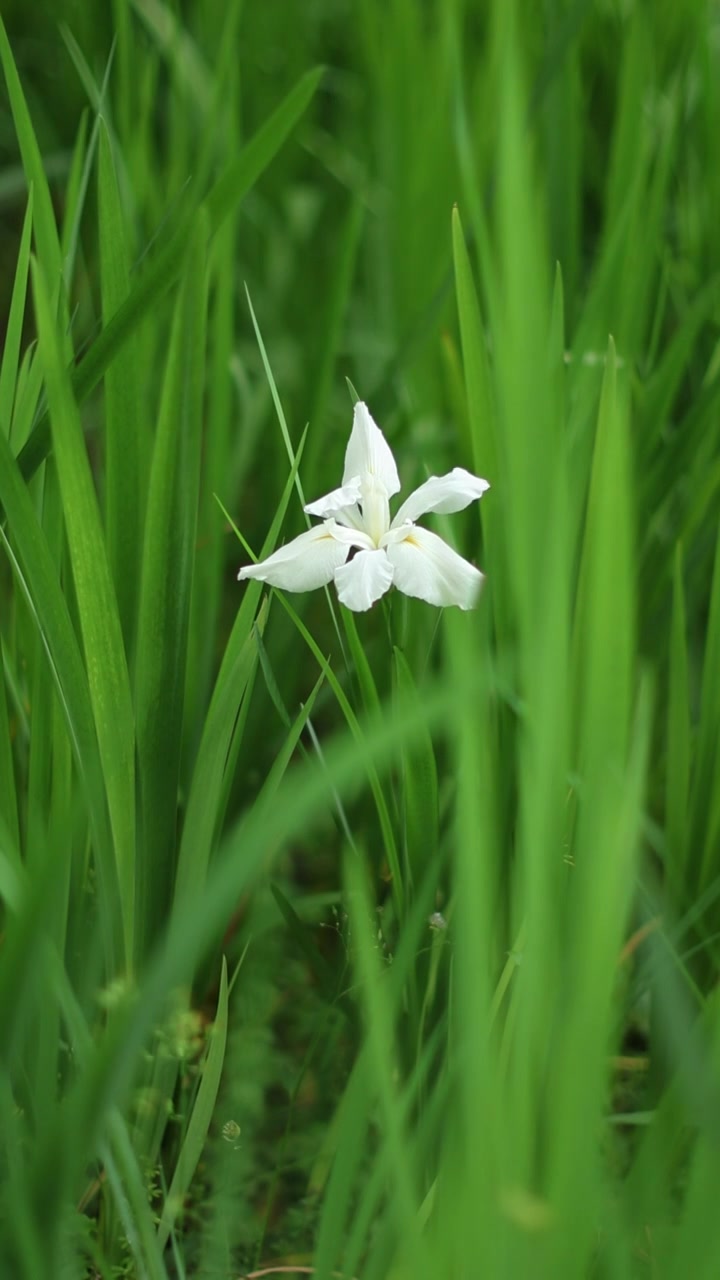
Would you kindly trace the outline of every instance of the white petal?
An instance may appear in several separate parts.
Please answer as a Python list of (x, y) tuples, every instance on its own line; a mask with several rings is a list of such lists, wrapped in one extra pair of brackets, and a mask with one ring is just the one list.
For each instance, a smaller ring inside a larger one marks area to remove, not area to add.
[(304, 511), (309, 514), (324, 518), (329, 517), (336, 517), (349, 508), (353, 508), (360, 500), (362, 487), (360, 477), (356, 476), (348, 483), (304, 507)]
[(392, 523), (393, 529), (408, 521), (414, 521), (422, 514), (433, 512), (448, 514), (463, 510), (473, 501), (480, 498), (485, 491), (490, 487), (488, 482), (457, 466), (449, 473), (441, 477), (433, 476), (417, 488), (400, 507)]
[(437, 535), (425, 529), (411, 525), (403, 529), (392, 530), (383, 542), (394, 571), (393, 583), (402, 592), (437, 606), (456, 605), (466, 611), (474, 606), (484, 577), (482, 573), (461, 557)]
[(344, 544), (347, 548), (354, 547), (359, 549), (374, 550), (376, 546), (369, 534), (361, 528), (356, 529), (339, 524), (333, 519), (325, 520), (325, 526), (337, 541)]
[(393, 568), (385, 552), (381, 550), (365, 550), (360, 552), (335, 572), (335, 583), (340, 601), (353, 611), (365, 611), (389, 589), (393, 581)]
[(399, 476), (392, 452), (382, 432), (374, 422), (365, 403), (359, 401), (355, 406), (352, 432), (346, 449), (343, 486), (349, 483), (352, 479), (369, 474), (383, 485), (388, 497), (398, 492), (400, 488)]
[(348, 554), (348, 545), (336, 538), (330, 521), (302, 534), (258, 564), (243, 567), (238, 574), (238, 579), (258, 579), (272, 586), (295, 592), (313, 590), (328, 583), (333, 579), (336, 569), (343, 564)]

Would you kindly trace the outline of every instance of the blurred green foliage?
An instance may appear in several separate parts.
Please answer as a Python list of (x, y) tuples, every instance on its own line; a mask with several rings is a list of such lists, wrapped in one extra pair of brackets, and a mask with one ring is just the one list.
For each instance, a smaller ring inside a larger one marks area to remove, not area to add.
[[(0, 97), (0, 865), (0, 1274), (23, 1280), (247, 1274), (273, 1264), (370, 1277), (714, 1277), (717, 1268), (720, 765), (720, 345), (720, 17), (712, 0), (647, 4), (637, 0), (373, 0), (290, 3), (4, 0), (0, 38), (5, 90)], [(234, 580), (238, 565), (303, 529), (302, 504), (338, 484), (352, 414), (345, 379), (368, 403), (396, 453), (404, 489), (461, 464), (491, 480), (482, 508), (435, 525), (488, 574), (477, 612), (461, 616), (397, 596), (356, 618), (323, 593), (289, 599)]]

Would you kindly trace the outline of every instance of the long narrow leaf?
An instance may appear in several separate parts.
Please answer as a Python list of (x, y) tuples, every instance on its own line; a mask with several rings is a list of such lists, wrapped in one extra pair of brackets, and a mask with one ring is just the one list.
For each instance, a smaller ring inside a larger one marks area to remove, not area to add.
[(191, 1182), (201, 1155), (213, 1117), (225, 1055), (228, 1024), (228, 989), (227, 964), (223, 957), (217, 1008), (207, 1055), (203, 1067), (200, 1085), (170, 1186), (165, 1201), (157, 1233), (160, 1250), (164, 1248)]
[(103, 538), (98, 507), (78, 411), (56, 333), (46, 286), (40, 269), (33, 264), (33, 285), (41, 353), (45, 373), (53, 436), (87, 667), (89, 688), (102, 763), (115, 848), (123, 931), (129, 961), (134, 930), (135, 864), (135, 736), (130, 687), (118, 611)]
[[(137, 382), (137, 360), (132, 337), (106, 369), (105, 380), (106, 482), (106, 521), (109, 561), (118, 599), (118, 606), (128, 652), (134, 639), (140, 563), (141, 502), (140, 399)], [(126, 232), (107, 129), (101, 121), (99, 140), (98, 199), (103, 317), (106, 325), (129, 295), (130, 285)]]
[(200, 218), (190, 247), (185, 278), (176, 306), (151, 471), (143, 559), (138, 630), (138, 654), (136, 674), (136, 710), (143, 853), (138, 878), (138, 935), (139, 955), (150, 945), (169, 905), (175, 860), (175, 830), (181, 751), (189, 621), (197, 522), (206, 319), (206, 219)]
[(92, 704), (87, 677), (65, 598), (60, 587), (55, 566), (28, 492), (6, 439), (0, 431), (0, 499), (5, 510), (17, 555), (0, 525), (0, 537), (40, 634), (65, 716), (91, 819), (99, 875), (101, 910), (109, 968), (120, 937), (114, 933), (118, 888), (117, 873)]
[(17, 801), (10, 725), (7, 706), (2, 645), (0, 642), (0, 815), (6, 827), (10, 840), (14, 846), (19, 847), (19, 831)]
[(10, 437), (12, 412), (18, 373), (29, 269), (33, 203), (31, 187), (18, 254), (13, 289), (2, 355), (0, 362), (0, 430)]
[(679, 544), (675, 554), (670, 650), (670, 663), (667, 720), (667, 747), (665, 805), (667, 832), (669, 880), (673, 887), (673, 897), (679, 906), (683, 899), (682, 885), (685, 869), (683, 865), (687, 844), (689, 815), (688, 810), (690, 767), (690, 734), (688, 692), (688, 661), (682, 549)]
[(60, 281), (61, 269), (61, 256), (59, 240), (49, 188), (41, 154), (2, 18), (0, 15), (0, 54), (28, 186), (33, 189), (33, 220), (39, 257), (51, 288), (56, 289)]

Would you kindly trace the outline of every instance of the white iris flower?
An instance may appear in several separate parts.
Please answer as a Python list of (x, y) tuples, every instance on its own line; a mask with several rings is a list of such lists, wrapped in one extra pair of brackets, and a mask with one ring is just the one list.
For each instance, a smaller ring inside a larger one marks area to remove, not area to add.
[(240, 569), (238, 579), (259, 579), (274, 587), (296, 592), (318, 588), (334, 581), (340, 601), (353, 611), (366, 611), (392, 587), (436, 606), (456, 605), (465, 610), (474, 607), (484, 575), (447, 545), (439, 536), (415, 524), (416, 518), (429, 512), (452, 513), (463, 509), (489, 489), (488, 482), (458, 467), (442, 477), (432, 476), (408, 497), (391, 520), (389, 501), (401, 488), (393, 453), (363, 402), (355, 404), (353, 427), (347, 448), (341, 488), (304, 507), (307, 513), (322, 518), (323, 523), (305, 532), (261, 562)]

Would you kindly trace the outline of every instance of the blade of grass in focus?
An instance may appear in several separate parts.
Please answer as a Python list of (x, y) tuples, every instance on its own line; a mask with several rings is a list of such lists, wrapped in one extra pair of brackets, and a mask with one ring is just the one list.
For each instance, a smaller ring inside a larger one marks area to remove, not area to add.
[(57, 339), (46, 287), (39, 266), (33, 273), (33, 289), (63, 505), (88, 674), (88, 683), (104, 776), (114, 842), (124, 943), (128, 962), (133, 954), (135, 919), (135, 790), (134, 767), (135, 731), (129, 680), (116, 600), (105, 549), (98, 508), (79, 417), (70, 382)]
[(170, 903), (175, 864), (175, 818), (179, 778), (191, 589), (196, 536), (206, 327), (206, 220), (199, 219), (187, 256), (186, 274), (177, 300), (150, 476), (139, 604), (135, 697), (143, 854), (138, 865), (138, 955), (143, 955), (157, 933)]

